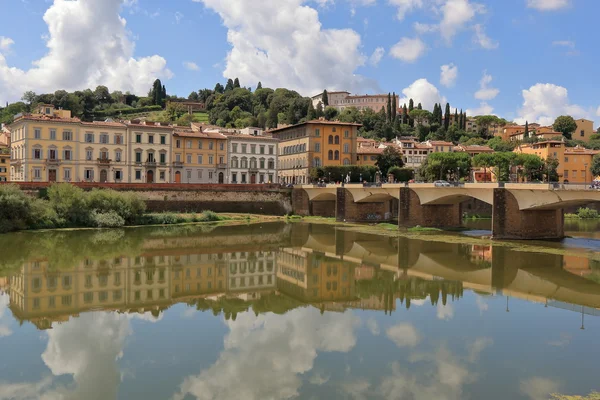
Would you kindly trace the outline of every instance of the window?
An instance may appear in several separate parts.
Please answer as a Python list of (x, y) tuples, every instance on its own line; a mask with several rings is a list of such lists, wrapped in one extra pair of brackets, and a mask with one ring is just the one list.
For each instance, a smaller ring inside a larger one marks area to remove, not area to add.
[(316, 137), (320, 137), (320, 129), (315, 129), (315, 135)]
[(232, 183), (237, 183), (237, 173), (232, 173)]
[(337, 149), (335, 152), (335, 160), (339, 160), (339, 152)]
[(569, 160), (568, 157), (565, 157), (564, 160), (566, 162), (570, 161)]
[(320, 147), (320, 143), (315, 143), (315, 152), (319, 152), (321, 151)]
[(159, 178), (161, 181), (165, 181), (166, 179), (166, 175), (165, 171), (160, 171), (159, 174)]
[(262, 144), (259, 148), (260, 155), (261, 154), (265, 154), (265, 146), (263, 145)]
[(213, 150), (214, 146), (214, 142), (210, 141), (209, 144), (209, 150)]
[(108, 151), (101, 151), (100, 154), (100, 159), (104, 160), (108, 160), (109, 158), (109, 156)]
[(222, 151), (224, 150), (224, 144), (225, 143), (221, 142), (219, 144), (219, 150)]
[(101, 134), (100, 137), (100, 143), (103, 144), (108, 144), (109, 142), (109, 135), (107, 134)]
[(268, 169), (274, 169), (275, 167), (275, 161), (273, 159), (269, 159), (268, 162)]
[(41, 169), (39, 168), (34, 168), (34, 169), (33, 173), (34, 172), (33, 176), (34, 174), (34, 179), (38, 180), (41, 179)]
[(148, 153), (147, 162), (155, 162), (156, 160), (155, 161), (154, 153)]
[(202, 155), (198, 155), (197, 158), (197, 163), (199, 164), (203, 164), (203, 157)]
[(34, 132), (34, 138), (37, 139), (41, 139), (41, 130), (39, 129), (35, 129)]
[(265, 161), (264, 159), (260, 159), (259, 161), (260, 169), (264, 169), (265, 167)]
[(329, 135), (328, 139), (328, 143), (331, 144), (333, 144), (333, 136), (331, 135)]
[(568, 179), (569, 175), (568, 170), (565, 170), (564, 173), (564, 178), (567, 179)]
[(122, 171), (120, 170), (115, 170), (114, 173), (114, 180), (117, 181), (121, 181), (122, 179)]
[(212, 180), (213, 178), (213, 172), (211, 171), (209, 171), (209, 180)]
[(197, 171), (197, 175), (198, 179), (202, 179), (203, 174), (203, 170), (202, 169), (198, 169)]
[(246, 175), (247, 174), (243, 173), (241, 175), (241, 183), (245, 183), (247, 182), (246, 179)]
[(93, 156), (93, 150), (86, 150), (86, 159), (87, 161), (91, 161)]
[(141, 163), (142, 161), (142, 152), (139, 151), (135, 153), (135, 162), (137, 163)]
[(272, 155), (274, 154), (274, 146), (269, 146), (269, 154)]
[(336, 132), (336, 127), (333, 127), (332, 130), (334, 132)]
[(149, 144), (153, 144), (154, 142), (154, 136), (152, 135), (148, 135), (148, 142)]
[(232, 143), (232, 151), (233, 153), (237, 153), (238, 147), (238, 145), (234, 143), (233, 145)]
[(56, 140), (56, 131), (55, 129), (51, 129), (50, 132), (50, 140)]
[(136, 134), (136, 143), (142, 143), (142, 135), (140, 134)]
[(328, 158), (329, 160), (333, 160), (333, 151), (331, 150), (329, 150), (328, 154)]
[(344, 144), (344, 153), (349, 153), (349, 144)]
[(214, 158), (211, 154), (209, 157), (209, 164), (211, 164), (212, 166), (214, 159)]
[(247, 151), (247, 145), (245, 144), (243, 144), (241, 145), (242, 153), (246, 153)]
[(190, 164), (191, 164), (192, 160), (192, 155), (190, 154), (188, 154), (186, 158), (187, 163)]
[(40, 149), (34, 149), (33, 152), (33, 158), (38, 160), (42, 158), (42, 150)]
[(583, 130), (580, 131), (580, 136), (583, 137), (585, 136), (585, 131)]
[(188, 184), (190, 179), (191, 181), (192, 175), (192, 171), (190, 170), (186, 170), (186, 174), (188, 182)]
[(313, 161), (314, 167), (317, 168), (321, 166), (321, 161), (319, 157), (316, 157)]
[(338, 145), (340, 144), (340, 140), (339, 136), (336, 135), (335, 138), (335, 144)]
[(114, 144), (123, 144), (123, 136), (121, 135), (115, 135), (114, 138)]
[(68, 181), (67, 182), (71, 180), (71, 169), (69, 168), (63, 170), (64, 177), (64, 181)]
[(57, 160), (58, 156), (57, 151), (56, 149), (49, 149), (48, 152), (48, 158), (51, 160)]
[(345, 130), (344, 135), (345, 138), (349, 138), (349, 131), (347, 130)]
[(71, 141), (72, 139), (72, 132), (68, 131), (63, 131), (63, 140), (66, 141)]
[(115, 151), (115, 161), (117, 162), (121, 162), (122, 160), (122, 152), (120, 150), (116, 150), (118, 151)]
[(223, 156), (219, 156), (219, 164), (224, 164), (224, 158)]
[(160, 153), (159, 158), (161, 164), (166, 164), (166, 153)]
[(135, 173), (135, 179), (137, 180), (141, 180), (141, 174), (142, 176), (141, 170), (136, 170)]
[(343, 160), (343, 165), (350, 165), (350, 160), (346, 158)]
[(94, 134), (92, 133), (86, 133), (85, 136), (85, 142), (88, 143), (94, 143)]
[(162, 135), (160, 137), (160, 143), (161, 145), (165, 145), (166, 143), (166, 136)]
[(94, 170), (92, 169), (85, 169), (84, 174), (85, 179), (90, 181), (94, 179)]
[(175, 161), (177, 162), (181, 162), (181, 154), (176, 154), (175, 157)]
[(189, 149), (193, 148), (192, 147), (192, 142), (193, 141), (190, 140), (186, 141), (186, 147)]

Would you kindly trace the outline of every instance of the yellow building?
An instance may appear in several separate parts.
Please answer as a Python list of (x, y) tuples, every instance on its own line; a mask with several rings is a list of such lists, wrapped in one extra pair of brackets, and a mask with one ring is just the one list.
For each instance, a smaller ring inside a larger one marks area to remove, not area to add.
[[(74, 181), (96, 182), (105, 183), (109, 182), (114, 183), (127, 182), (127, 146), (126, 141), (127, 129), (123, 123), (108, 122), (81, 122), (76, 145), (68, 154), (65, 149), (62, 160), (69, 163), (68, 156), (72, 157), (75, 164), (74, 174), (70, 177)], [(62, 179), (68, 182), (66, 174)]]
[(0, 182), (6, 182), (10, 180), (10, 149), (8, 146), (0, 144)]
[(174, 300), (178, 300), (190, 296), (207, 295), (219, 293), (225, 293), (227, 287), (228, 271), (226, 263), (227, 254), (204, 254), (200, 253), (194, 254), (187, 253), (172, 256), (175, 262), (171, 272), (171, 285), (170, 289)]
[(127, 128), (128, 160), (128, 182), (133, 183), (167, 183), (171, 182), (171, 172), (173, 167), (171, 164), (171, 150), (173, 135), (173, 127), (165, 124), (135, 120), (125, 122)]
[(572, 138), (574, 140), (581, 140), (587, 142), (589, 141), (591, 136), (595, 134), (593, 125), (593, 121), (585, 119), (579, 119), (575, 120), (577, 127), (576, 131), (573, 133)]
[(375, 166), (379, 155), (383, 153), (384, 148), (374, 147), (358, 147), (357, 152), (356, 165), (363, 166)]
[(227, 171), (227, 137), (219, 133), (213, 132), (194, 131), (185, 129), (175, 130), (173, 142), (173, 176), (172, 181), (176, 183), (225, 183)]
[(358, 128), (362, 125), (335, 121), (313, 120), (304, 123), (272, 130), (273, 136), (279, 139), (279, 167), (278, 174), (280, 183), (295, 183), (302, 184), (311, 182), (310, 173), (312, 168), (331, 166), (352, 165), (356, 159)]

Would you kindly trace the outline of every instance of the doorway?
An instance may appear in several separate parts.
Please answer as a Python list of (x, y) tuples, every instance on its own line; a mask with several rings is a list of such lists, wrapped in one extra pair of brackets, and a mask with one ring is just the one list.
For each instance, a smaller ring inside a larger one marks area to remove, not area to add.
[(57, 180), (57, 173), (56, 169), (50, 169), (49, 172), (49, 182), (56, 182)]
[(181, 183), (181, 173), (180, 171), (176, 171), (175, 176), (175, 183)]
[(220, 171), (218, 178), (218, 180), (219, 184), (223, 184), (224, 182), (224, 174), (221, 172)]
[(147, 183), (154, 183), (154, 172), (150, 170), (146, 172), (146, 179)]
[(107, 170), (101, 170), (100, 173), (100, 183), (107, 183), (108, 179), (108, 174)]
[(251, 182), (249, 183), (253, 184), (256, 184), (256, 174), (251, 174)]

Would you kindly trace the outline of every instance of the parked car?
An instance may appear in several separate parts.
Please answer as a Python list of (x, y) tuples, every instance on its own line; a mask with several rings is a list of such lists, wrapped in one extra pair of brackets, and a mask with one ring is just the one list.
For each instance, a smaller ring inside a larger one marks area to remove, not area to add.
[(449, 187), (451, 186), (449, 182), (442, 180), (437, 180), (439, 181), (435, 181), (434, 184), (437, 187)]

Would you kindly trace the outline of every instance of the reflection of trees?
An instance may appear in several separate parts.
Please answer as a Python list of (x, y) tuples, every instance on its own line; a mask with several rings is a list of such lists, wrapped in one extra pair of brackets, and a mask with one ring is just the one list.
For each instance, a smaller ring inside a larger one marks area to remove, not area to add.
[(213, 315), (223, 314), (226, 320), (236, 320), (238, 313), (246, 312), (251, 308), (257, 314), (269, 313), (284, 314), (291, 310), (302, 306), (303, 304), (289, 297), (275, 294), (274, 292), (268, 294), (264, 294), (259, 298), (255, 300), (246, 301), (236, 298), (221, 297), (216, 300), (212, 300), (203, 298), (187, 303), (191, 306), (195, 306), (198, 311), (212, 311)]
[(443, 305), (446, 305), (449, 296), (453, 301), (463, 296), (463, 287), (462, 282), (453, 281), (437, 280), (431, 281), (418, 278), (396, 279), (393, 273), (386, 271), (377, 271), (377, 275), (372, 280), (361, 280), (356, 282), (356, 294), (361, 298), (368, 298), (375, 296), (379, 298), (385, 306), (386, 313), (394, 309), (394, 301), (397, 299), (409, 309), (413, 300), (423, 300), (429, 297), (432, 305), (437, 305), (441, 296)]

